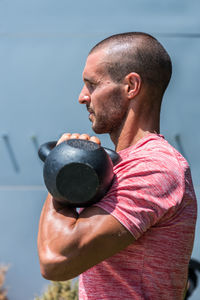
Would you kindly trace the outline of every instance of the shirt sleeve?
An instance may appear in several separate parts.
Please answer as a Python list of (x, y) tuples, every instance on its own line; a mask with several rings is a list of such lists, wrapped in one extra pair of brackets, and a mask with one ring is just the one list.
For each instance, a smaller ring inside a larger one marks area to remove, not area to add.
[(183, 197), (183, 173), (175, 157), (168, 155), (154, 155), (154, 157), (135, 157), (131, 160), (130, 158), (122, 161), (115, 168), (115, 177), (112, 186), (104, 198), (99, 202), (94, 205), (100, 207), (112, 215), (131, 232), (135, 239), (137, 239), (147, 231), (151, 227), (161, 222), (164, 216), (176, 213)]

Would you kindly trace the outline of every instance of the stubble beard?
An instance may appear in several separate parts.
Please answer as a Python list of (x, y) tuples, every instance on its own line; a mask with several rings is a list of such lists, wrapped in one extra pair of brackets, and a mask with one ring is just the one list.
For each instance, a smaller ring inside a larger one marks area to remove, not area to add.
[(92, 127), (93, 131), (97, 134), (102, 134), (106, 133), (111, 134), (115, 132), (119, 131), (123, 124), (127, 114), (127, 108), (124, 102), (122, 97), (120, 88), (116, 87), (116, 89), (112, 91), (112, 93), (109, 98), (107, 102), (105, 100), (104, 103), (106, 104), (102, 105), (101, 111), (101, 115), (100, 113), (98, 114), (93, 111), (90, 121), (92, 122)]

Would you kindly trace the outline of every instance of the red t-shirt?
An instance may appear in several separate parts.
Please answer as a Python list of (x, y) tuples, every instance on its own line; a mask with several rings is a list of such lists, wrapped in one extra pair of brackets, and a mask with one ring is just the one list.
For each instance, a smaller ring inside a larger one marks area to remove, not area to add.
[(79, 300), (104, 300), (110, 299), (121, 300), (137, 300), (141, 299), (150, 300), (182, 300), (187, 280), (188, 263), (192, 252), (197, 211), (196, 200), (189, 167), (185, 159), (160, 135), (151, 134), (140, 140), (137, 144), (119, 152), (122, 159), (114, 168), (115, 178), (112, 186), (106, 195), (99, 203), (95, 204), (111, 214), (131, 232), (136, 241), (125, 249), (84, 272), (79, 278)]

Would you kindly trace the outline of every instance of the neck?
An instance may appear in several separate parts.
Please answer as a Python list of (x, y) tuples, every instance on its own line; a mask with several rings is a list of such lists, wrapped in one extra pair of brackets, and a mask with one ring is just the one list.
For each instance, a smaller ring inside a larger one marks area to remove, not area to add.
[(152, 116), (148, 116), (137, 118), (135, 113), (133, 109), (130, 109), (124, 122), (115, 132), (110, 132), (110, 137), (115, 146), (116, 151), (120, 151), (131, 146), (136, 144), (140, 139), (146, 136), (151, 133), (159, 133), (159, 114)]

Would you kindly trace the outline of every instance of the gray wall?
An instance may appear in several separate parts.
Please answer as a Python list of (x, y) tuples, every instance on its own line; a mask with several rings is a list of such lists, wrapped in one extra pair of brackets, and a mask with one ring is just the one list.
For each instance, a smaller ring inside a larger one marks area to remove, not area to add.
[[(200, 166), (199, 158), (200, 138), (198, 133), (200, 104), (199, 73), (200, 33), (200, 23), (199, 16), (200, 4), (198, 0), (188, 1), (130, 0), (72, 1), (62, 0), (56, 1), (48, 0), (0, 0), (0, 99), (1, 103), (0, 120), (0, 234), (1, 238), (0, 257), (0, 262), (11, 265), (7, 274), (6, 283), (10, 300), (28, 300), (41, 293), (48, 282), (41, 277), (39, 269), (36, 244), (38, 222), (41, 209), (46, 193), (43, 183), (42, 174), (42, 163), (38, 160), (36, 148), (39, 144), (57, 138), (65, 131), (74, 132), (85, 132), (92, 133), (85, 108), (79, 105), (77, 99), (82, 86), (81, 74), (88, 51), (95, 43), (111, 34), (128, 31), (144, 31), (152, 34), (160, 40), (171, 55), (174, 69), (172, 80), (164, 99), (161, 120), (161, 131), (172, 144), (184, 153), (190, 162), (196, 191), (199, 200), (200, 194), (199, 174)], [(198, 224), (193, 256), (200, 260), (199, 253), (199, 222)], [(105, 135), (101, 137), (103, 146), (112, 147), (108, 137)], [(193, 300), (198, 299), (199, 290), (194, 293)]]

